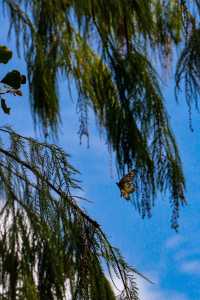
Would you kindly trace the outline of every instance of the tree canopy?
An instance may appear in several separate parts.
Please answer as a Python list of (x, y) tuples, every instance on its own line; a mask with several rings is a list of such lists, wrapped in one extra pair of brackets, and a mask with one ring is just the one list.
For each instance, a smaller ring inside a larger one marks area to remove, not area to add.
[(172, 208), (172, 226), (176, 229), (180, 205), (185, 203), (184, 189), (185, 182), (178, 150), (174, 136), (170, 126), (162, 92), (159, 70), (168, 68), (173, 58), (173, 53), (176, 48), (180, 50), (175, 78), (178, 92), (182, 80), (185, 80), (186, 97), (189, 107), (198, 94), (199, 82), (197, 37), (199, 33), (198, 25), (199, 1), (195, 1), (191, 6), (189, 1), (178, 0), (128, 1), (122, 0), (114, 1), (96, 0), (80, 1), (75, 0), (67, 1), (63, 0), (55, 1), (24, 1), (4, 0), (3, 4), (9, 13), (11, 25), (10, 29), (14, 29), (16, 35), (18, 50), (23, 47), (27, 65), (31, 104), (35, 122), (40, 123), (45, 131), (56, 132), (59, 124), (60, 114), (58, 94), (58, 76), (63, 73), (68, 80), (69, 85), (75, 84), (78, 92), (77, 101), (80, 114), (80, 135), (88, 135), (88, 109), (92, 108), (96, 115), (97, 120), (111, 149), (115, 154), (118, 171), (122, 175), (134, 167), (137, 171), (136, 181), (137, 191), (133, 200), (136, 204), (142, 216), (150, 215), (155, 199), (159, 192), (169, 191)]
[[(77, 103), (80, 115), (80, 136), (88, 135), (88, 110), (92, 109), (111, 151), (115, 154), (117, 168), (121, 176), (134, 168), (137, 172), (134, 179), (136, 191), (133, 196), (132, 201), (143, 217), (150, 215), (156, 198), (159, 193), (169, 194), (172, 211), (172, 227), (177, 229), (180, 205), (185, 204), (185, 182), (177, 144), (170, 125), (163, 95), (160, 74), (173, 66), (174, 61), (178, 61), (174, 77), (177, 97), (180, 89), (184, 88), (189, 111), (193, 102), (198, 108), (198, 101), (200, 82), (199, 60), (200, 54), (198, 43), (200, 37), (199, 20), (200, 2), (183, 0), (116, 0), (89, 0), (85, 1), (73, 0), (34, 0), (2, 0), (3, 6), (8, 13), (10, 22), (10, 32), (14, 29), (16, 40), (17, 50), (24, 53), (30, 90), (30, 100), (34, 121), (42, 126), (45, 134), (56, 133), (59, 127), (60, 111), (58, 92), (59, 88), (59, 77), (62, 73), (67, 79), (69, 87), (75, 85), (77, 90)], [(39, 228), (42, 221), (47, 225), (47, 232), (42, 249), (40, 254), (42, 269), (46, 275), (49, 271), (49, 263), (44, 259), (46, 251), (59, 259), (70, 259), (68, 273), (62, 270), (63, 277), (60, 282), (67, 278), (76, 299), (98, 299), (91, 293), (93, 285), (97, 286), (95, 276), (103, 272), (100, 261), (103, 257), (124, 280), (125, 299), (136, 299), (137, 295), (134, 283), (129, 291), (129, 286), (132, 282), (131, 270), (109, 244), (105, 236), (96, 222), (92, 221), (78, 206), (74, 198), (68, 194), (69, 188), (77, 187), (69, 175), (71, 170), (61, 150), (45, 144), (38, 144), (31, 139), (26, 140), (12, 131), (6, 129), (11, 139), (11, 148), (2, 152), (7, 158), (2, 163), (8, 173), (2, 172), (3, 189), (11, 206), (13, 197), (21, 205), (28, 205), (19, 199), (29, 199), (35, 210), (39, 200)], [(32, 215), (28, 215), (27, 209), (23, 206), (19, 213), (14, 213), (13, 226), (18, 227), (24, 238), (30, 228)], [(44, 284), (47, 288), (44, 293), (53, 299), (53, 293), (62, 300), (62, 290), (53, 280), (58, 277), (51, 276)], [(53, 248), (51, 230), (57, 228), (56, 234), (58, 241), (62, 244), (61, 253), (50, 251), (60, 251)], [(27, 237), (27, 250), (38, 246), (41, 231), (33, 228), (31, 233), (36, 235), (36, 245), (31, 244)], [(90, 259), (97, 268), (95, 274), (91, 274), (90, 265), (84, 266), (85, 255), (90, 255)], [(62, 232), (66, 232), (73, 255), (68, 257), (63, 249), (69, 250)], [(103, 287), (112, 294), (105, 276), (102, 276)], [(34, 165), (30, 165), (29, 154), (38, 156)], [(31, 185), (26, 169), (31, 172), (36, 181)], [(22, 211), (30, 221), (21, 225)], [(87, 270), (75, 269), (80, 266), (79, 255), (84, 259), (81, 263)], [(44, 164), (46, 168), (50, 161), (50, 166), (45, 173), (39, 168)], [(81, 237), (73, 242), (73, 231)], [(85, 235), (84, 245), (77, 245)], [(17, 156), (13, 157), (12, 150), (16, 148)], [(178, 49), (178, 59), (173, 53)], [(52, 272), (60, 272), (56, 267), (58, 262)], [(16, 180), (20, 180), (16, 191)], [(88, 274), (84, 279), (81, 272)], [(9, 189), (4, 182), (10, 182)], [(63, 220), (63, 213), (68, 216)], [(3, 107), (5, 112), (10, 108)], [(49, 181), (50, 173), (53, 181)], [(75, 251), (83, 251), (80, 255)], [(21, 83), (25, 82), (22, 75)], [(49, 212), (53, 213), (49, 219)], [(30, 189), (34, 191), (31, 196)]]
[(90, 218), (77, 204), (77, 197), (73, 195), (80, 186), (74, 177), (77, 172), (68, 162), (68, 156), (56, 146), (38, 142), (33, 139), (20, 136), (8, 128), (0, 128), (1, 135), (8, 134), (9, 139), (7, 147), (2, 145), (2, 139), (0, 149), (1, 206), (0, 257), (1, 289), (0, 294), (3, 299), (25, 299), (29, 300), (46, 299), (99, 299), (110, 300), (115, 299), (111, 286), (105, 274), (110, 274), (111, 278), (117, 277), (121, 279), (124, 286), (121, 299), (138, 299), (135, 278), (136, 270), (128, 266), (118, 250), (111, 246), (106, 236), (98, 223)]
[[(77, 190), (81, 188), (79, 181), (74, 177), (79, 173), (69, 162), (69, 157), (60, 147), (39, 142), (31, 138), (21, 136), (8, 127), (1, 127), (0, 150), (0, 199), (0, 295), (2, 299), (13, 300), (21, 299), (34, 300), (69, 299), (94, 300), (99, 299), (112, 300), (116, 298), (108, 278), (115, 284), (116, 278), (120, 279), (124, 288), (119, 294), (119, 299), (133, 299), (138, 300), (138, 294), (135, 279), (136, 274), (145, 277), (128, 265), (118, 250), (112, 246), (98, 223), (88, 216), (86, 212), (78, 206), (77, 202), (84, 199), (75, 195)], [(10, 114), (10, 107), (8, 107), (4, 98), (9, 92), (17, 96), (22, 96), (21, 85), (26, 83), (26, 77), (16, 70), (7, 73), (0, 83), (0, 91), (1, 107), (4, 113)], [(6, 46), (0, 46), (0, 63), (6, 64), (12, 58), (12, 53)]]

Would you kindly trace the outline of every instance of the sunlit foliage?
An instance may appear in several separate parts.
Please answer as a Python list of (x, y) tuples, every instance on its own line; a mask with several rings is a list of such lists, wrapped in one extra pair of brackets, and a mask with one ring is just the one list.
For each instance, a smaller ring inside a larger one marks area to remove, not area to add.
[[(20, 136), (10, 129), (0, 127), (0, 135), (0, 224), (0, 298), (14, 300), (22, 299), (33, 300), (69, 299), (92, 300), (100, 299), (111, 300), (116, 299), (111, 282), (115, 285), (116, 278), (123, 284), (123, 290), (119, 290), (119, 299), (139, 299), (135, 282), (135, 276), (138, 272), (127, 264), (116, 248), (112, 247), (98, 223), (89, 217), (85, 211), (78, 206), (78, 201), (84, 201), (83, 198), (74, 196), (80, 187), (79, 183), (75, 177), (78, 173), (69, 163), (69, 157), (57, 146), (39, 142), (31, 138)], [(0, 83), (0, 91), (1, 105), (4, 113), (9, 114), (10, 110), (3, 97), (9, 93), (22, 96), (21, 87), (26, 81), (26, 77), (16, 70), (7, 73)], [(0, 46), (0, 63), (6, 64), (12, 56), (12, 52), (5, 46)]]
[(35, 300), (39, 299), (48, 300), (54, 299), (107, 300), (114, 300), (115, 297), (108, 279), (109, 275), (114, 280), (118, 279), (122, 282), (124, 289), (119, 299), (138, 299), (135, 281), (136, 270), (128, 266), (117, 249), (111, 246), (106, 236), (98, 223), (89, 217), (85, 211), (79, 208), (76, 202), (85, 200), (74, 196), (80, 187), (76, 178), (77, 172), (69, 163), (69, 157), (57, 146), (38, 142), (30, 138), (26, 138), (17, 134), (8, 128), (0, 128), (0, 151), (0, 181), (1, 199), (0, 228), (0, 299), (20, 299)]
[[(198, 35), (198, 15), (199, 1), (194, 2), (179, 0), (168, 1), (164, 0), (117, 1), (93, 0), (82, 1), (74, 0), (67, 1), (63, 0), (53, 1), (42, 0), (32, 1), (3, 0), (4, 6), (9, 14), (11, 25), (16, 34), (18, 50), (23, 48), (27, 65), (30, 89), (31, 105), (35, 122), (41, 124), (46, 134), (48, 131), (56, 133), (60, 118), (60, 111), (58, 95), (58, 77), (60, 73), (66, 75), (69, 85), (73, 82), (77, 86), (78, 96), (77, 101), (80, 113), (80, 135), (88, 135), (88, 111), (90, 107), (94, 110), (99, 124), (105, 134), (105, 139), (115, 154), (118, 171), (123, 175), (133, 168), (137, 169), (136, 183), (137, 191), (133, 200), (143, 216), (150, 215), (156, 195), (160, 192), (169, 191), (173, 211), (172, 220), (172, 226), (176, 229), (180, 205), (185, 202), (184, 190), (185, 184), (176, 142), (170, 127), (161, 88), (159, 77), (159, 70), (167, 72), (173, 60), (173, 54), (175, 47), (181, 49), (185, 46), (178, 65), (176, 79), (178, 88), (184, 74), (187, 99), (192, 95), (197, 95), (199, 90), (198, 75), (198, 51), (196, 35)], [(190, 106), (191, 100), (187, 100)]]
[[(161, 74), (167, 73), (174, 64), (174, 53), (177, 49), (178, 61), (175, 74), (177, 98), (179, 90), (184, 89), (190, 113), (192, 102), (198, 107), (198, 99), (200, 92), (200, 52), (199, 48), (200, 34), (199, 21), (200, 1), (174, 0), (85, 0), (2, 0), (3, 6), (9, 17), (10, 23), (10, 34), (14, 29), (18, 53), (23, 52), (26, 61), (32, 111), (35, 123), (43, 128), (45, 135), (57, 133), (60, 121), (59, 90), (59, 76), (64, 75), (72, 87), (76, 86), (78, 110), (80, 114), (80, 137), (89, 135), (88, 120), (88, 111), (92, 109), (110, 150), (115, 154), (117, 170), (121, 176), (135, 169), (134, 190), (132, 201), (142, 216), (150, 216), (156, 197), (162, 193), (169, 194), (172, 211), (172, 227), (177, 230), (180, 205), (185, 204), (185, 182), (176, 141), (170, 126), (160, 80)], [(1, 134), (8, 134), (7, 145), (0, 144), (0, 171), (2, 198), (0, 254), (2, 254), (0, 266), (2, 277), (1, 291), (3, 299), (64, 299), (68, 290), (71, 299), (111, 299), (115, 297), (105, 274), (105, 264), (111, 275), (119, 277), (124, 285), (121, 299), (138, 299), (134, 278), (135, 271), (127, 265), (116, 249), (111, 246), (99, 225), (80, 209), (73, 194), (79, 186), (73, 177), (76, 173), (62, 150), (53, 145), (39, 143), (30, 138), (25, 138), (8, 129), (0, 129)], [(14, 69), (1, 80), (5, 93), (10, 92), (20, 96), (20, 87), (25, 81), (25, 77)], [(0, 46), (0, 63), (6, 63), (13, 55), (6, 47)], [(4, 98), (1, 104), (4, 113), (11, 113)]]

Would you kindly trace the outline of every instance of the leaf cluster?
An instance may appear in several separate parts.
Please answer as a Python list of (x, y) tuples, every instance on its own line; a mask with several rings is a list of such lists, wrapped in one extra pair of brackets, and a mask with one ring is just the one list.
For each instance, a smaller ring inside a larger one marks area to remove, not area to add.
[(2, 299), (47, 299), (69, 299), (94, 300), (101, 299), (114, 300), (115, 297), (108, 279), (108, 274), (113, 278), (119, 278), (122, 282), (124, 289), (119, 299), (138, 299), (135, 278), (136, 270), (128, 266), (117, 249), (113, 248), (98, 223), (89, 217), (85, 211), (78, 206), (79, 197), (73, 196), (79, 187), (79, 183), (75, 178), (77, 171), (70, 165), (68, 156), (57, 146), (38, 142), (30, 138), (26, 138), (17, 134), (9, 128), (1, 128), (0, 157), (0, 189), (1, 193), (0, 230), (0, 269), (1, 287), (0, 294)]
[[(16, 70), (13, 70), (5, 75), (5, 76), (0, 82), (0, 93), (1, 107), (4, 113), (9, 114), (10, 114), (10, 107), (7, 106), (6, 101), (2, 96), (3, 95), (9, 93), (13, 94), (14, 95), (22, 96), (22, 93), (20, 89), (21, 88), (21, 84), (25, 84), (26, 82), (26, 77)], [(11, 51), (5, 46), (0, 46), (0, 63), (7, 64), (10, 59), (12, 58), (12, 51)]]
[[(178, 226), (177, 220), (180, 206), (185, 203), (185, 183), (177, 146), (169, 122), (162, 93), (158, 70), (162, 69), (165, 73), (170, 66), (173, 56), (173, 49), (182, 47), (185, 43), (187, 48), (193, 30), (197, 27), (195, 18), (188, 1), (178, 0), (169, 1), (163, 0), (117, 1), (93, 0), (83, 1), (77, 0), (39, 1), (3, 0), (4, 6), (9, 13), (11, 26), (15, 30), (17, 41), (18, 51), (23, 41), (24, 52), (27, 65), (33, 115), (36, 123), (40, 122), (46, 134), (49, 128), (56, 133), (60, 119), (60, 112), (58, 96), (58, 78), (61, 73), (67, 77), (69, 85), (74, 82), (77, 88), (78, 96), (77, 104), (80, 115), (80, 136), (89, 135), (88, 126), (88, 111), (91, 106), (96, 115), (99, 126), (104, 133), (106, 141), (115, 155), (117, 168), (120, 175), (124, 175), (133, 168), (138, 170), (136, 181), (137, 192), (133, 201), (143, 217), (150, 216), (156, 196), (161, 192), (169, 191), (173, 211), (172, 218), (172, 225), (176, 230)], [(160, 61), (160, 67), (155, 70), (156, 58)], [(193, 7), (198, 9), (199, 1), (194, 1)]]

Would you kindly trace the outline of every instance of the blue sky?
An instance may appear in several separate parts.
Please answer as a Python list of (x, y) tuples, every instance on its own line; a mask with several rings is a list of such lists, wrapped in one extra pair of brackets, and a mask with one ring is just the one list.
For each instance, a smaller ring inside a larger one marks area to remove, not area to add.
[[(180, 229), (178, 235), (170, 227), (170, 218), (171, 214), (169, 202), (167, 197), (161, 197), (157, 199), (152, 218), (143, 220), (139, 217), (133, 206), (120, 198), (120, 193), (115, 183), (117, 179), (114, 162), (107, 149), (105, 142), (96, 129), (94, 116), (90, 114), (89, 122), (90, 134), (90, 147), (87, 149), (87, 142), (83, 139), (82, 145), (80, 146), (78, 133), (79, 125), (75, 102), (73, 103), (67, 93), (67, 85), (64, 80), (60, 80), (60, 94), (62, 113), (62, 124), (60, 131), (58, 143), (72, 156), (71, 161), (75, 167), (81, 171), (81, 179), (84, 189), (83, 193), (92, 203), (81, 203), (88, 211), (103, 227), (113, 245), (119, 248), (127, 261), (154, 281), (152, 285), (138, 278), (138, 282), (142, 300), (158, 300), (162, 299), (183, 300), (200, 300), (200, 294), (199, 284), (200, 278), (200, 249), (199, 245), (200, 235), (200, 205), (199, 201), (200, 191), (199, 187), (200, 177), (200, 131), (199, 124), (200, 116), (194, 111), (192, 116), (194, 132), (190, 132), (188, 110), (183, 97), (180, 96), (179, 104), (175, 104), (173, 82), (169, 80), (169, 84), (165, 87), (166, 103), (172, 127), (175, 133), (180, 150), (185, 172), (187, 186), (188, 206), (182, 209), (180, 216)], [(12, 111), (8, 117), (0, 110), (1, 126), (9, 124), (21, 134), (40, 138), (39, 133), (35, 134), (31, 115), (28, 97), (28, 86), (23, 87), (24, 97), (8, 96), (8, 102)], [(23, 73), (27, 73), (23, 60), (18, 59), (15, 52), (14, 57), (9, 64), (1, 68), (1, 78), (9, 70), (16, 68)], [(0, 30), (0, 44), (5, 44), (14, 50), (14, 42), (8, 42), (6, 38), (6, 22)]]

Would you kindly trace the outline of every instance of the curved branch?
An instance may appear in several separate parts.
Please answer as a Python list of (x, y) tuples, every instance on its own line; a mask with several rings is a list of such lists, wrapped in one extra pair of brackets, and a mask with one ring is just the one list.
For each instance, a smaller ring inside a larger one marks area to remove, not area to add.
[(96, 221), (91, 218), (84, 212), (79, 208), (79, 206), (75, 204), (72, 200), (72, 197), (69, 201), (69, 196), (65, 193), (59, 189), (58, 189), (47, 179), (42, 176), (39, 171), (32, 167), (26, 162), (20, 159), (19, 157), (15, 156), (7, 150), (4, 149), (0, 147), (0, 152), (7, 156), (11, 158), (28, 169), (29, 170), (37, 177), (40, 179), (45, 181), (48, 186), (62, 198), (63, 198), (66, 200), (67, 200), (71, 207), (77, 211), (83, 217), (90, 223), (92, 223), (92, 225), (99, 229), (100, 227), (100, 226)]

